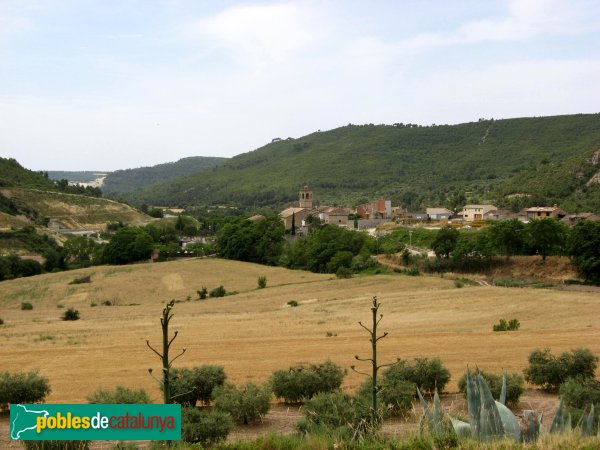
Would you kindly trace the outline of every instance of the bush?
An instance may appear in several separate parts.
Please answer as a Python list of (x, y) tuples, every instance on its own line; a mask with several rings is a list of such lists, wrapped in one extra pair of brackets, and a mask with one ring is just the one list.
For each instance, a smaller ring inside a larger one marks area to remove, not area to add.
[(80, 316), (78, 311), (71, 307), (66, 310), (63, 314), (61, 318), (65, 321), (72, 321), (79, 320)]
[(269, 410), (270, 406), (270, 400), (272, 393), (270, 387), (266, 386), (258, 386), (249, 382), (239, 390), (235, 385), (227, 383), (223, 386), (215, 388), (213, 392), (214, 406), (215, 410), (224, 412), (230, 414), (236, 422), (246, 424), (262, 421)]
[(583, 379), (593, 379), (599, 358), (588, 349), (582, 348), (575, 349), (570, 352), (564, 352), (558, 357), (551, 354), (549, 348), (542, 350), (537, 349), (529, 355), (529, 366), (524, 371), (526, 381), (539, 386), (546, 391), (557, 392), (561, 384), (569, 378), (580, 376)]
[[(416, 385), (412, 382), (401, 379), (391, 377), (387, 378), (381, 377), (378, 386), (378, 400), (385, 413), (395, 416), (399, 416), (411, 410), (413, 400), (416, 394)], [(356, 395), (357, 398), (370, 405), (372, 401), (372, 382), (370, 378), (359, 387)]]
[(0, 325), (3, 325), (4, 324), (4, 320), (0, 318)]
[(267, 280), (266, 276), (259, 276), (258, 279), (257, 284), (258, 282), (258, 288), (261, 289), (265, 288), (267, 285)]
[(226, 295), (226, 291), (224, 287), (222, 285), (218, 287), (212, 290), (211, 290), (209, 295), (211, 298), (216, 297), (223, 297)]
[(171, 393), (173, 401), (184, 406), (195, 406), (198, 401), (208, 406), (212, 397), (213, 388), (224, 385), (226, 377), (223, 366), (207, 365), (191, 368), (193, 369), (181, 368), (175, 368), (170, 370), (171, 378)]
[(336, 277), (340, 279), (347, 279), (352, 277), (352, 270), (346, 267), (339, 267), (336, 272)]
[[(514, 373), (506, 374), (507, 389), (506, 390), (506, 403), (509, 405), (516, 406), (524, 390), (524, 379), (520, 374)], [(494, 399), (498, 400), (500, 397), (502, 385), (502, 375), (480, 371), (479, 372), (487, 383)], [(458, 384), (459, 390), (466, 396), (466, 374), (459, 379)]]
[(31, 303), (27, 302), (22, 302), (21, 305), (21, 310), (31, 310), (33, 309), (33, 305)]
[(281, 370), (274, 372), (271, 378), (271, 383), (274, 395), (283, 399), (288, 403), (298, 403), (311, 398), (315, 395), (321, 392), (332, 392), (340, 387), (347, 371), (329, 360), (323, 363), (316, 365), (312, 364), (308, 366), (301, 365), (292, 367), (288, 370)]
[(65, 441), (61, 440), (59, 441), (44, 440), (40, 441), (21, 441), (24, 445), (26, 450), (88, 450), (89, 448), (90, 441)]
[(41, 376), (35, 371), (33, 372), (12, 373), (6, 372), (0, 372), (0, 409), (6, 409), (9, 404), (16, 404), (20, 403), (27, 404), (42, 402), (51, 390), (47, 379)]
[(444, 367), (440, 359), (436, 357), (432, 359), (424, 358), (416, 358), (414, 364), (412, 365), (406, 361), (401, 361), (386, 369), (382, 375), (382, 383), (386, 382), (391, 384), (399, 382), (400, 380), (409, 381), (413, 383), (423, 392), (433, 393), (437, 389), (441, 393), (444, 389), (450, 378), (450, 373), (448, 369)]
[(113, 392), (105, 389), (100, 388), (85, 399), (91, 404), (149, 404), (151, 401), (147, 393), (142, 389), (136, 391), (122, 386), (117, 386)]
[(226, 413), (215, 411), (208, 413), (192, 407), (182, 408), (182, 440), (187, 443), (198, 443), (204, 446), (211, 446), (224, 439), (228, 436), (233, 427), (233, 421), (230, 415)]
[(600, 404), (600, 382), (592, 379), (577, 377), (567, 379), (560, 387), (560, 396), (568, 407), (579, 409), (583, 409), (588, 407), (592, 404), (596, 405)]
[(91, 283), (91, 275), (86, 275), (88, 276), (84, 276), (73, 279), (71, 282), (68, 283), (71, 285), (78, 284)]
[(291, 307), (295, 307), (299, 306), (299, 303), (295, 300), (291, 300), (287, 302), (287, 306), (288, 305)]
[(519, 329), (520, 327), (520, 322), (516, 318), (512, 319), (508, 322), (504, 319), (500, 319), (499, 323), (494, 325), (493, 326), (493, 331), (515, 331)]
[[(335, 436), (343, 440), (361, 439), (374, 431), (371, 424), (372, 412), (370, 403), (350, 396), (340, 391), (324, 393), (324, 392), (318, 394), (312, 399), (305, 403), (302, 409), (304, 417), (297, 425), (299, 431), (308, 434)], [(379, 412), (376, 428), (382, 423), (383, 415), (383, 407)]]
[(354, 421), (355, 413), (355, 405), (356, 401), (350, 396), (340, 391), (334, 392), (322, 392), (318, 394), (312, 399), (305, 403), (302, 409), (305, 423), (304, 427), (308, 426), (321, 425), (327, 428), (337, 428), (346, 426)]
[(208, 292), (207, 288), (203, 286), (201, 290), (197, 290), (198, 298), (201, 300), (203, 300), (207, 298)]

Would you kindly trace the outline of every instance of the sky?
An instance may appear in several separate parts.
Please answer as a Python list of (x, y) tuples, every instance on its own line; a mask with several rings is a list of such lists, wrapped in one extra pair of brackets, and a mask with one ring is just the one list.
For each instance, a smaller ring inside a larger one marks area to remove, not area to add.
[(483, 118), (502, 118), (600, 112), (600, 1), (596, 0), (368, 0), (277, 1), (189, 0), (0, 0), (0, 156), (13, 158), (32, 170), (112, 170), (160, 164), (189, 156), (232, 156), (259, 148), (275, 138), (300, 137), (315, 131), (353, 124), (417, 123), (421, 125), (471, 122)]

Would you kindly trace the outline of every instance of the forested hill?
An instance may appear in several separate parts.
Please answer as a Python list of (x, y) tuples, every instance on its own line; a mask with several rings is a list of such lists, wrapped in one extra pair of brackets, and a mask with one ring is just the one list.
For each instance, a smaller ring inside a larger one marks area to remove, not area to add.
[(55, 187), (54, 183), (41, 173), (30, 170), (23, 167), (14, 159), (10, 158), (4, 158), (0, 157), (0, 187), (26, 187), (53, 190)]
[(103, 192), (114, 195), (120, 194), (141, 189), (149, 185), (172, 179), (177, 177), (199, 172), (199, 171), (217, 166), (227, 160), (227, 158), (198, 156), (183, 158), (176, 162), (162, 164), (149, 167), (142, 167), (133, 169), (121, 170), (109, 173), (105, 179), (102, 188)]
[(523, 172), (533, 170), (542, 164), (556, 164), (578, 156), (582, 161), (600, 146), (600, 114), (580, 115), (478, 121), (464, 124), (420, 127), (400, 124), (390, 125), (350, 125), (324, 132), (318, 132), (296, 139), (289, 139), (271, 143), (254, 151), (239, 155), (217, 167), (149, 187), (125, 197), (132, 202), (165, 205), (192, 205), (233, 204), (251, 206), (277, 206), (296, 199), (299, 185), (310, 184), (314, 189), (316, 198), (326, 204), (351, 205), (377, 197), (389, 198), (396, 204), (412, 209), (434, 206), (459, 207), (466, 201), (479, 201), (490, 197), (502, 183)]

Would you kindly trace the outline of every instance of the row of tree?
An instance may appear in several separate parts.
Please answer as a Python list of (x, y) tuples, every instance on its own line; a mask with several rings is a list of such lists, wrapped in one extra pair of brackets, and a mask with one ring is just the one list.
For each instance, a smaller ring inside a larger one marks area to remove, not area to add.
[(513, 255), (527, 255), (540, 254), (544, 261), (548, 255), (565, 255), (571, 257), (581, 276), (592, 282), (600, 282), (600, 222), (584, 221), (571, 228), (556, 220), (549, 219), (533, 220), (526, 224), (518, 220), (501, 221), (495, 222), (475, 235), (462, 234), (452, 227), (441, 228), (431, 246), (438, 258), (453, 260), (457, 264), (475, 260), (488, 261), (495, 255), (505, 256), (507, 260)]

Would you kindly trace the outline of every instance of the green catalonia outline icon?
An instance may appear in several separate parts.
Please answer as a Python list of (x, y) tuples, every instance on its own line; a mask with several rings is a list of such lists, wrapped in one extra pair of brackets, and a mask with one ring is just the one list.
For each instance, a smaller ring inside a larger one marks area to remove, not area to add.
[[(16, 430), (17, 426), (17, 422), (22, 413), (29, 413), (37, 415), (43, 414), (44, 418), (48, 416), (49, 412), (45, 410), (31, 410), (20, 404), (13, 405), (17, 410), (14, 419), (10, 425), (10, 438), (13, 440), (18, 440), (22, 439), (21, 434), (27, 431), (37, 429), (37, 422), (34, 418), (33, 425), (22, 429)], [(24, 411), (20, 412), (21, 407)], [(35, 418), (36, 416), (32, 416)]]

